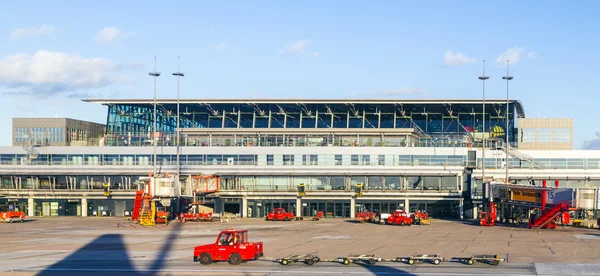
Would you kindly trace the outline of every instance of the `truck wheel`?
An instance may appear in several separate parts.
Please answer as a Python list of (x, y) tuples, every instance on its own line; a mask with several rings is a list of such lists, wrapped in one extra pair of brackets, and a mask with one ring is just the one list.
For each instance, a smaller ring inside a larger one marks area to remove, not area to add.
[(343, 262), (344, 265), (349, 265), (350, 263), (351, 262), (347, 259), (344, 259)]
[(376, 264), (376, 260), (372, 259), (367, 262), (371, 265), (375, 265)]
[(206, 252), (204, 253), (202, 253), (198, 259), (201, 264), (204, 265), (208, 265), (212, 263), (212, 258), (210, 254)]
[(402, 220), (400, 223), (401, 226), (404, 226), (405, 224), (404, 220), (403, 222)]
[(493, 265), (498, 265), (499, 263), (499, 261), (491, 261), (490, 264)]
[(409, 259), (408, 263), (411, 265), (412, 265), (416, 262), (412, 259)]
[(306, 262), (307, 265), (314, 265), (315, 264), (315, 260), (313, 259), (307, 259)]
[(278, 220), (277, 217), (273, 217), (272, 221), (274, 221), (274, 222)]
[(438, 259), (436, 259), (432, 262), (436, 265), (439, 265), (441, 261)]
[(287, 265), (289, 263), (288, 260), (284, 259), (282, 260), (281, 261), (282, 266), (283, 265)]
[(234, 265), (238, 265), (242, 262), (241, 257), (238, 253), (233, 253), (229, 256), (228, 260), (229, 264)]

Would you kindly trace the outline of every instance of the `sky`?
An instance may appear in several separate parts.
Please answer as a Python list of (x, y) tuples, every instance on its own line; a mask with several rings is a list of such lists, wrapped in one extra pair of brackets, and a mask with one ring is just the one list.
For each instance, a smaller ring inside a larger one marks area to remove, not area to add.
[[(157, 98), (176, 98), (177, 80), (171, 73), (176, 72), (180, 55), (180, 71), (185, 73), (180, 90), (181, 98), (367, 98), (402, 99), (482, 99), (482, 84), (478, 77), (486, 60), (486, 99), (506, 99), (506, 93), (506, 59), (511, 59), (509, 98), (521, 100), (528, 118), (574, 118), (574, 149), (600, 149), (600, 132), (597, 87), (600, 35), (599, 1), (584, 1), (571, 5), (563, 1), (342, 1), (180, 1), (106, 1), (9, 1), (0, 10), (0, 131), (11, 133), (12, 117), (65, 117), (106, 123), (107, 108), (98, 104), (81, 102), (82, 98), (152, 98), (154, 85), (150, 76), (156, 56), (156, 71), (164, 73), (157, 79)], [(0, 137), (0, 145), (11, 145), (10, 134)]]

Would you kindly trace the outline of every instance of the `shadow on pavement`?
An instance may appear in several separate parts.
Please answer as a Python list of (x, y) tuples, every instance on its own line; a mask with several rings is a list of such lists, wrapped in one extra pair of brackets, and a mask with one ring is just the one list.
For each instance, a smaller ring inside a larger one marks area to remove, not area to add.
[(132, 264), (121, 235), (119, 234), (105, 234), (92, 241), (60, 261), (54, 264), (37, 274), (41, 276), (54, 275), (70, 275), (95, 274), (90, 272), (97, 269), (104, 269), (108, 271), (97, 272), (96, 275), (107, 274), (115, 275), (113, 273), (132, 275), (139, 275)]
[(41, 271), (38, 275), (42, 276), (59, 275), (109, 275), (113, 276), (118, 275), (154, 275), (164, 268), (168, 254), (172, 247), (182, 225), (176, 222), (155, 258), (147, 268), (138, 270), (133, 264), (129, 255), (121, 234), (106, 234), (99, 237), (63, 259)]
[(358, 265), (366, 269), (374, 275), (417, 275), (395, 267), (380, 265), (374, 264), (376, 265), (372, 265), (362, 262), (355, 262), (354, 264)]

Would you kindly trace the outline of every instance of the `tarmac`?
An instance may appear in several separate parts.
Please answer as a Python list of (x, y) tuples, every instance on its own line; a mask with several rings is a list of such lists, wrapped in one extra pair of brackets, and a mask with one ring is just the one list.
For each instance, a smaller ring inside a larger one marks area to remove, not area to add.
[[(470, 221), (452, 221), (433, 219), (431, 225), (398, 226), (371, 224), (359, 224), (347, 219), (324, 219), (320, 221), (305, 221), (273, 222), (258, 218), (234, 219), (229, 223), (213, 222), (174, 222), (147, 228), (115, 217), (53, 217), (49, 218), (33, 218), (22, 223), (0, 224), (0, 274), (17, 275), (121, 275), (339, 275), (343, 274), (372, 275), (600, 275), (600, 231), (596, 229), (566, 227), (544, 230), (533, 230), (522, 227), (507, 226), (481, 227)], [(250, 241), (264, 241), (264, 258), (235, 266), (222, 262), (206, 266), (193, 262), (193, 248), (197, 245), (214, 243), (219, 231), (230, 228), (248, 229)], [(323, 259), (332, 259), (353, 254), (372, 254), (385, 259), (410, 256), (415, 253), (440, 255), (448, 260), (437, 265), (422, 262), (412, 266), (402, 262), (379, 262), (374, 265), (359, 262), (345, 266), (339, 263), (323, 262), (310, 266), (300, 263), (284, 266), (274, 262), (275, 259), (294, 254), (314, 254)], [(459, 261), (474, 254), (496, 254), (507, 261), (495, 266), (479, 262), (471, 266)]]

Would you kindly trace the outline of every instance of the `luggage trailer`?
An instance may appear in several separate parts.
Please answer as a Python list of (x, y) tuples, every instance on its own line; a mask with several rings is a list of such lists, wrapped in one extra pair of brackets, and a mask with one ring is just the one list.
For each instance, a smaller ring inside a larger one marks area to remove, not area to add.
[(486, 254), (482, 255), (473, 255), (465, 260), (464, 260), (467, 264), (472, 265), (476, 263), (474, 262), (480, 262), (487, 263), (493, 265), (498, 265), (499, 263), (504, 261), (504, 259), (499, 257), (499, 255), (489, 255)]
[(287, 265), (291, 263), (302, 262), (303, 262), (308, 265), (313, 265), (316, 263), (321, 261), (320, 258), (314, 255), (292, 255), (279, 259), (275, 261), (283, 265)]
[(335, 259), (331, 260), (328, 261), (332, 262), (336, 262), (341, 263), (345, 265), (350, 265), (348, 264), (353, 263), (361, 261), (371, 265), (375, 265), (379, 260), (379, 262), (384, 261), (384, 259), (376, 257), (375, 255), (369, 255), (364, 254), (360, 255), (349, 255), (346, 257), (339, 257)]
[(431, 263), (435, 265), (438, 265), (446, 259), (442, 257), (438, 254), (414, 254), (409, 257), (405, 259), (399, 257), (397, 260), (399, 262), (406, 260), (407, 264), (413, 265), (417, 263), (418, 262), (427, 262)]

